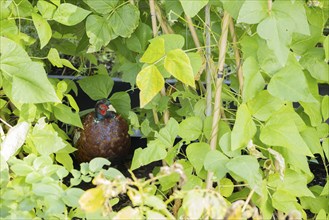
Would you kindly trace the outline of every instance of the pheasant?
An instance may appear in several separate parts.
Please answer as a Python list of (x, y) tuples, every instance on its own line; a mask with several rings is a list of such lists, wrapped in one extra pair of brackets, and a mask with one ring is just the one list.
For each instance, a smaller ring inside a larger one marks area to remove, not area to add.
[(74, 136), (74, 144), (77, 149), (75, 155), (79, 163), (80, 162), (88, 162), (96, 157), (103, 157), (114, 161), (124, 159), (130, 150), (131, 139), (128, 133), (128, 125), (125, 119), (115, 112), (115, 111), (109, 100), (103, 98), (96, 103), (94, 112), (90, 112), (83, 120), (83, 129), (77, 129)]

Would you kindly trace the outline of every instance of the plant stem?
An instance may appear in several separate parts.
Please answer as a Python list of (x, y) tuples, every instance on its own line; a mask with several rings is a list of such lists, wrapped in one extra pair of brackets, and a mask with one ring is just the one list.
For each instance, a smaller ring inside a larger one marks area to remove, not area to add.
[(237, 70), (237, 75), (239, 83), (239, 90), (240, 94), (242, 94), (243, 84), (243, 74), (242, 67), (241, 58), (238, 47), (237, 46), (237, 39), (234, 27), (234, 23), (232, 18), (230, 18), (230, 22), (229, 26), (231, 37), (232, 37), (233, 47), (235, 59)]
[(268, 14), (271, 15), (272, 7), (272, 0), (268, 0)]
[(211, 5), (207, 4), (205, 10), (205, 26), (206, 24), (205, 31), (205, 36), (206, 40), (205, 44), (206, 48), (205, 47), (206, 65), (206, 91), (207, 89), (206, 98), (206, 116), (210, 116), (212, 112), (212, 90), (211, 83), (212, 79), (211, 66), (210, 60), (211, 60), (210, 33), (211, 28), (210, 17), (210, 6)]
[(155, 1), (155, 9), (156, 13), (155, 14), (164, 33), (169, 34), (175, 33), (174, 32), (171, 28), (163, 18), (162, 13), (160, 8), (156, 3)]
[[(212, 126), (212, 130), (210, 142), (210, 146), (211, 150), (215, 150), (216, 149), (218, 134), (218, 126), (220, 118), (221, 98), (222, 84), (224, 80), (224, 68), (226, 49), (227, 43), (228, 29), (230, 18), (230, 16), (225, 10), (222, 22), (222, 33), (219, 42), (219, 53), (218, 70), (216, 82), (215, 95), (215, 100), (213, 118)], [(211, 189), (212, 187), (212, 182), (213, 172), (208, 172), (206, 183), (207, 189)]]
[(191, 18), (189, 16), (185, 15), (185, 18), (187, 22), (189, 29), (191, 33), (191, 35), (193, 39), (194, 43), (197, 48), (198, 51), (200, 51), (200, 42), (195, 29)]
[[(154, 0), (149, 0), (150, 10), (152, 25), (153, 37), (156, 37), (157, 35), (157, 22), (156, 18), (155, 7)], [(159, 124), (159, 120), (157, 112), (155, 108), (153, 106), (152, 110), (154, 121), (157, 126)], [(162, 95), (162, 90), (161, 93)]]
[(12, 126), (4, 120), (1, 118), (0, 117), (0, 121), (10, 128), (14, 127)]
[(245, 210), (247, 206), (248, 205), (250, 200), (251, 200), (251, 198), (255, 191), (256, 190), (252, 189), (247, 198), (245, 202), (243, 207), (242, 208), (241, 212), (243, 213)]

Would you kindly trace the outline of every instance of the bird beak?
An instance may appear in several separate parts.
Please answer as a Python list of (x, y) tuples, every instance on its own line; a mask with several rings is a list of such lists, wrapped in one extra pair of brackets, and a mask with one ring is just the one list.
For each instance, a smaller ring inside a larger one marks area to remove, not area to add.
[(109, 105), (108, 106), (107, 112), (108, 111), (116, 112), (116, 111), (112, 104), (111, 104)]

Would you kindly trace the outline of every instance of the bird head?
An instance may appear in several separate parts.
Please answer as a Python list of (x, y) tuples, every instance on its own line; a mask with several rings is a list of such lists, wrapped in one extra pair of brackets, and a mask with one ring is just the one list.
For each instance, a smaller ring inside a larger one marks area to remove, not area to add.
[(115, 116), (115, 110), (111, 104), (112, 103), (108, 100), (106, 99), (102, 99), (98, 101), (95, 106), (95, 117), (97, 121), (103, 120), (105, 118), (114, 118)]

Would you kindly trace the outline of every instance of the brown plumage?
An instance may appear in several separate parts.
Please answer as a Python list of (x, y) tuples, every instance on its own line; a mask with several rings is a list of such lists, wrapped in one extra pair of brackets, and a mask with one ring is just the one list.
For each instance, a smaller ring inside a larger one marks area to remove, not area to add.
[(76, 142), (75, 146), (77, 149), (76, 153), (76, 157), (79, 162), (88, 162), (96, 157), (102, 157), (106, 158), (110, 160), (120, 160), (124, 158), (129, 152), (130, 148), (130, 137), (128, 133), (128, 125), (126, 121), (121, 116), (116, 114), (115, 112), (109, 111), (108, 105), (104, 105), (110, 103), (106, 100), (102, 100), (96, 103), (95, 112), (90, 113), (85, 117), (83, 121), (83, 125), (84, 129), (80, 129), (76, 132), (75, 137)]

